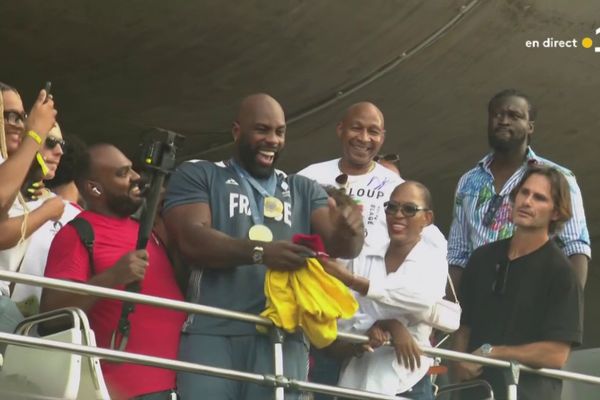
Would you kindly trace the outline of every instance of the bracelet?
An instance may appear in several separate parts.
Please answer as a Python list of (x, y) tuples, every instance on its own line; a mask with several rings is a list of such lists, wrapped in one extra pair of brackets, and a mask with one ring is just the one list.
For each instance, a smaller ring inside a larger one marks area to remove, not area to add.
[(35, 140), (36, 143), (37, 141), (37, 144), (41, 144), (42, 143), (42, 139), (41, 138), (34, 130), (29, 130), (27, 133), (28, 136)]
[(45, 161), (39, 151), (37, 152), (36, 153), (36, 159), (41, 169), (43, 177), (47, 175), (49, 171), (48, 167), (45, 162)]

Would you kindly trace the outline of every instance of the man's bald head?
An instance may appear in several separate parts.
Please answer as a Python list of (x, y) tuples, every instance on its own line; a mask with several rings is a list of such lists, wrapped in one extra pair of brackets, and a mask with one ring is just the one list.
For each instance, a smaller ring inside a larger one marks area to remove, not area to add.
[(276, 100), (270, 95), (263, 93), (256, 93), (258, 94), (253, 94), (246, 97), (241, 101), (236, 119), (236, 122), (242, 125), (254, 121), (259, 117), (271, 116), (276, 117), (285, 123), (285, 117), (283, 109), (277, 100)]
[(339, 122), (347, 124), (351, 123), (353, 119), (358, 115), (369, 114), (374, 113), (379, 119), (379, 125), (382, 130), (384, 130), (384, 118), (383, 114), (377, 106), (370, 102), (360, 102), (352, 105), (347, 109), (341, 121)]
[(240, 104), (237, 117), (233, 124), (232, 132), (235, 144), (234, 148), (236, 160), (252, 175), (258, 178), (266, 178), (272, 173), (277, 159), (285, 143), (286, 124), (284, 111), (278, 101), (263, 92), (245, 97)]

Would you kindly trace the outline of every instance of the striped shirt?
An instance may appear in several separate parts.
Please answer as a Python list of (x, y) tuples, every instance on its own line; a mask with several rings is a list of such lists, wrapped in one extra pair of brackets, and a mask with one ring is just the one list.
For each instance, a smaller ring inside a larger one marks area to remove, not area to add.
[(558, 244), (566, 255), (583, 254), (591, 258), (590, 238), (586, 223), (585, 215), (581, 193), (573, 173), (568, 169), (536, 155), (531, 148), (528, 148), (525, 163), (507, 180), (499, 193), (495, 191), (493, 175), (489, 167), (493, 159), (493, 153), (486, 155), (476, 166), (461, 177), (457, 186), (453, 210), (453, 218), (448, 241), (448, 264), (465, 267), (468, 260), (473, 250), (485, 244), (511, 237), (514, 231), (511, 215), (511, 204), (508, 196), (521, 180), (529, 164), (536, 163), (553, 167), (562, 172), (569, 182), (573, 216), (565, 225), (556, 237)]

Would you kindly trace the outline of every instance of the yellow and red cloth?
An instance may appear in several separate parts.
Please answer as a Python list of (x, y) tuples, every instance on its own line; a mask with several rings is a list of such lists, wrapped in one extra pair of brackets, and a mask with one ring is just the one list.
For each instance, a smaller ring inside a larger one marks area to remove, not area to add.
[[(295, 332), (299, 326), (316, 348), (323, 348), (332, 343), (337, 337), (337, 318), (347, 319), (352, 317), (358, 309), (358, 304), (349, 289), (341, 282), (326, 272), (317, 258), (308, 258), (306, 267), (293, 271), (281, 271), (268, 269), (265, 280), (266, 309), (260, 315), (268, 318), (277, 326), (288, 332)], [(320, 251), (324, 248), (321, 239), (316, 235), (295, 235), (292, 241), (311, 247), (316, 251)], [(263, 332), (265, 327), (256, 327)]]

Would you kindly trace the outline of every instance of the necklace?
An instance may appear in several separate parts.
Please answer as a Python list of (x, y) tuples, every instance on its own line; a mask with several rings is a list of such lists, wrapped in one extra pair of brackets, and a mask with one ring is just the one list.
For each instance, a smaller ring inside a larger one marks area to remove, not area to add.
[[(355, 175), (358, 176), (364, 175), (371, 172), (372, 172), (376, 165), (376, 162), (374, 161), (370, 161), (370, 164), (368, 170), (364, 173), (359, 175)], [(342, 171), (341, 164), (342, 159), (341, 158), (338, 162), (338, 170), (339, 170), (341, 175), (344, 175), (348, 176), (350, 174), (347, 174)]]

